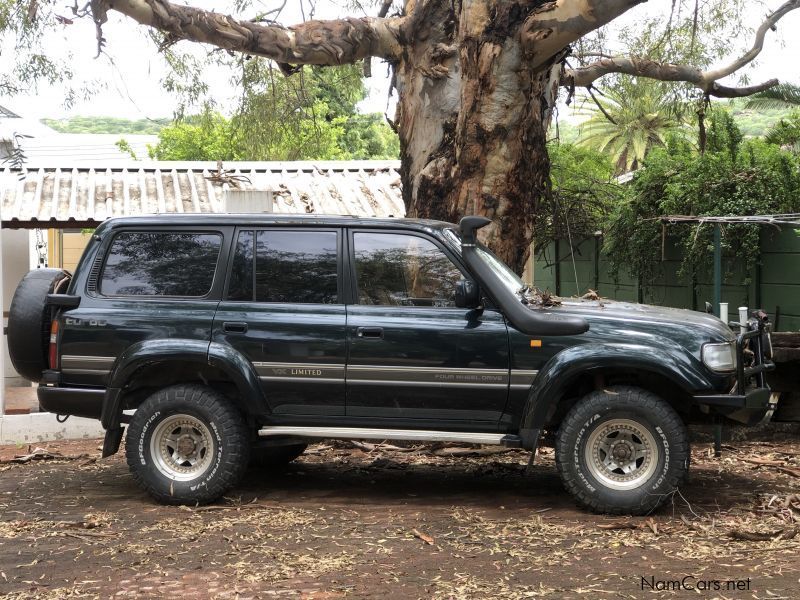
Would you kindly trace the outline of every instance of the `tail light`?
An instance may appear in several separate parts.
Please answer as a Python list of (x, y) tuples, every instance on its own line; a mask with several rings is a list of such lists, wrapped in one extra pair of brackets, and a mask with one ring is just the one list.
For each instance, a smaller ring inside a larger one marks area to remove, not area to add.
[(53, 320), (51, 323), (49, 344), (48, 353), (48, 363), (50, 369), (57, 369), (58, 367), (57, 342), (59, 326), (57, 320)]

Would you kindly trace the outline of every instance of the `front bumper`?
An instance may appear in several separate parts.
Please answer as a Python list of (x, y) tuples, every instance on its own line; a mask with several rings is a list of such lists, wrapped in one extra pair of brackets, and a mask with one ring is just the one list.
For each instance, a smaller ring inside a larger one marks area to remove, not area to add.
[(706, 407), (708, 411), (745, 425), (752, 426), (769, 420), (777, 407), (776, 398), (778, 394), (773, 394), (768, 387), (751, 389), (742, 395), (737, 394), (715, 395), (694, 395), (694, 401), (702, 407)]
[[(748, 425), (753, 425), (769, 420), (777, 405), (777, 395), (773, 395), (766, 382), (766, 372), (775, 369), (775, 364), (766, 358), (762, 342), (765, 325), (764, 320), (758, 320), (758, 327), (738, 335), (736, 344), (737, 358), (736, 383), (734, 390), (729, 394), (702, 394), (693, 396), (696, 403), (732, 420)], [(749, 345), (754, 359), (749, 367), (745, 367), (745, 349)]]

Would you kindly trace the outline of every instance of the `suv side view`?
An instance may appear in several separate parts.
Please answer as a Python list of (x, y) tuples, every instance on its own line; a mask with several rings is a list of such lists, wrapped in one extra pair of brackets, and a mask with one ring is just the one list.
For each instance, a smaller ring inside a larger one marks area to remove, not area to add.
[(582, 506), (599, 512), (644, 514), (655, 509), (685, 481), (690, 457), (686, 424), (731, 421), (752, 425), (769, 418), (773, 409), (763, 371), (772, 368), (767, 320), (760, 312), (737, 338), (723, 322), (703, 313), (606, 301), (568, 301), (543, 309), (519, 278), (476, 239), (487, 219), (466, 216), (459, 225), (432, 221), (313, 216), (240, 215), (116, 218), (98, 226), (73, 276), (56, 268), (32, 271), (20, 282), (11, 305), (8, 334), (12, 360), (19, 373), (38, 383), (40, 406), (57, 414), (99, 418), (106, 431), (103, 456), (117, 453), (127, 425), (126, 458), (134, 478), (160, 503), (210, 503), (236, 485), (251, 460), (280, 465), (300, 455), (310, 440), (321, 438), (441, 441), (499, 444), (535, 450), (542, 438), (554, 436), (557, 466), (566, 488)]

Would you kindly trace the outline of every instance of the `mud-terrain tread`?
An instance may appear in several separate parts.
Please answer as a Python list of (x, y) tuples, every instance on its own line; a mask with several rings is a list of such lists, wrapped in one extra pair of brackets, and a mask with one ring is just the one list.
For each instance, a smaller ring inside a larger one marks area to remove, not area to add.
[[(612, 386), (605, 390), (592, 392), (576, 403), (564, 418), (556, 436), (555, 453), (555, 463), (565, 488), (580, 506), (597, 513), (620, 515), (641, 515), (651, 513), (663, 503), (671, 493), (680, 488), (686, 481), (690, 459), (690, 447), (688, 433), (684, 422), (670, 405), (655, 394), (647, 390), (631, 386)], [(652, 500), (638, 505), (619, 506), (604, 502), (574, 478), (567, 467), (572, 457), (573, 446), (569, 441), (577, 437), (578, 430), (592, 414), (630, 409), (641, 410), (643, 407), (651, 416), (652, 422), (660, 425), (670, 438), (670, 453), (672, 464), (668, 477), (661, 486), (666, 491), (662, 496), (652, 495)]]
[[(226, 398), (211, 388), (193, 384), (183, 384), (163, 388), (145, 400), (132, 417), (126, 436), (126, 458), (135, 482), (160, 503), (177, 505), (184, 504), (206, 504), (216, 500), (239, 483), (249, 463), (250, 445), (248, 430), (240, 413)], [(225, 446), (222, 463), (211, 485), (206, 486), (199, 492), (193, 492), (192, 498), (182, 498), (169, 493), (169, 488), (163, 490), (147, 476), (151, 475), (166, 480), (152, 465), (144, 466), (139, 462), (137, 444), (132, 442), (139, 439), (142, 428), (151, 414), (157, 410), (193, 413), (208, 422), (208, 416), (216, 422), (221, 432), (222, 442)]]

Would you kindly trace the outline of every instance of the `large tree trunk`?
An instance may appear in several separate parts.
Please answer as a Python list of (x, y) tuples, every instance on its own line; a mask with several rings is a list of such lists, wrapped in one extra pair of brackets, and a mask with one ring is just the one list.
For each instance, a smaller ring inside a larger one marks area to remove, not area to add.
[(465, 0), (453, 3), (449, 0), (407, 1), (406, 10), (412, 19), (402, 30), (413, 36), (395, 72), (400, 99), (397, 122), (402, 151), (404, 198), (409, 216), (458, 222), (463, 215), (474, 214), (490, 217), (492, 224), (481, 232), (482, 239), (510, 266), (520, 273), (529, 254), (532, 226), (541, 199), (549, 193), (549, 162), (545, 145), (547, 124), (560, 76), (560, 66), (551, 61), (535, 69), (529, 68), (530, 58), (522, 47), (520, 28), (537, 4), (505, 0)]

